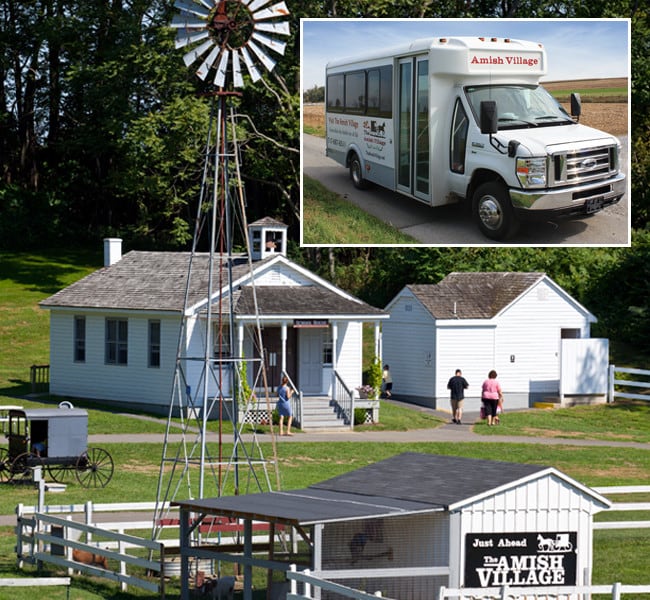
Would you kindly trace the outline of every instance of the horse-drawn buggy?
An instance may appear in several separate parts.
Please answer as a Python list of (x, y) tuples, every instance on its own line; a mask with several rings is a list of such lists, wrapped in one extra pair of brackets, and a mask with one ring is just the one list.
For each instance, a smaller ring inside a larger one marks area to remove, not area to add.
[(65, 403), (56, 408), (30, 409), (11, 408), (8, 412), (5, 435), (8, 440), (8, 448), (0, 448), (0, 482), (31, 480), (34, 467), (41, 467), (43, 475), (47, 471), (53, 480), (59, 483), (65, 483), (72, 479), (72, 472), (83, 487), (104, 487), (112, 477), (114, 469), (113, 460), (108, 452), (100, 448), (91, 448), (87, 447), (88, 427), (88, 415), (86, 410), (73, 408)]

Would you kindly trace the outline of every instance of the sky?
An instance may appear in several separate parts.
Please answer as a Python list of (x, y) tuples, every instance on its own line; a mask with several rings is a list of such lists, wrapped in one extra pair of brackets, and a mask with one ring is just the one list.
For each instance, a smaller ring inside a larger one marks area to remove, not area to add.
[(606, 19), (586, 20), (516, 20), (494, 19), (472, 20), (422, 20), (418, 19), (390, 20), (357, 19), (345, 20), (330, 19), (316, 20), (301, 20), (302, 51), (301, 68), (303, 90), (324, 85), (326, 63), (332, 60), (357, 55), (373, 49), (395, 46), (418, 38), (464, 36), (505, 37), (540, 42), (545, 46), (548, 58), (548, 72), (541, 81), (552, 81), (629, 76), (629, 24), (627, 20)]

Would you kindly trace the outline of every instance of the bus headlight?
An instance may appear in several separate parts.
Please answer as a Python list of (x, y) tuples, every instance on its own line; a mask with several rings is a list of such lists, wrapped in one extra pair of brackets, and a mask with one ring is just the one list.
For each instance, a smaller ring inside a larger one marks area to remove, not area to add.
[(545, 187), (547, 179), (547, 165), (545, 156), (538, 158), (517, 158), (516, 167), (516, 174), (523, 188), (540, 187)]

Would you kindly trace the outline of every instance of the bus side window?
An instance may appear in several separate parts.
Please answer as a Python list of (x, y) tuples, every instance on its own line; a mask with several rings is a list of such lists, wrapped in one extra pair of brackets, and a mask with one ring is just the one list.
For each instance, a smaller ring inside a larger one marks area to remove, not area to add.
[(457, 98), (453, 116), (451, 133), (450, 148), (450, 169), (454, 172), (464, 174), (468, 124), (468, 119), (459, 97)]
[(342, 112), (344, 105), (344, 74), (339, 74), (337, 75), (332, 75), (327, 77), (327, 110), (334, 111)]

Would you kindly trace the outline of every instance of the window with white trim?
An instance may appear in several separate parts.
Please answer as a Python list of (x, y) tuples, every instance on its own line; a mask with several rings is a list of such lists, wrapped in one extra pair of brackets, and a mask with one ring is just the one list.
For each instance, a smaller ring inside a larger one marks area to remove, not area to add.
[(148, 366), (151, 368), (160, 368), (161, 350), (161, 324), (159, 320), (150, 320), (148, 323)]
[(85, 362), (86, 358), (86, 321), (84, 316), (74, 316), (74, 362)]
[(105, 329), (105, 364), (128, 365), (128, 321), (125, 319), (119, 319), (107, 318)]

